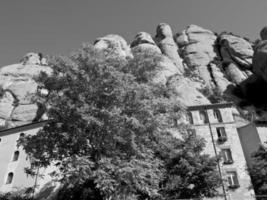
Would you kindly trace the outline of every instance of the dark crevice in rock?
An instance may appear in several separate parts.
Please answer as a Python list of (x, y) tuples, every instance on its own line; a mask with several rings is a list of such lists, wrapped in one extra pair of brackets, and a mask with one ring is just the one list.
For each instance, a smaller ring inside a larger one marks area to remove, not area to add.
[(13, 105), (15, 107), (17, 107), (19, 103), (19, 100), (16, 96), (11, 90), (7, 89), (6, 88), (5, 92), (9, 92), (12, 96), (14, 98)]
[(218, 86), (215, 80), (215, 78), (212, 71), (211, 64), (208, 64), (207, 67), (209, 74), (211, 78), (212, 83), (216, 88)]

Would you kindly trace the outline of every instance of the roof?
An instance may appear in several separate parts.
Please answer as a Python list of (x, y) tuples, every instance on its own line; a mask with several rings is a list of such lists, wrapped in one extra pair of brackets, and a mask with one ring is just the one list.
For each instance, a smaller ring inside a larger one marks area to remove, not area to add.
[(15, 133), (20, 132), (26, 131), (32, 129), (42, 127), (50, 120), (43, 120), (45, 121), (37, 122), (33, 122), (29, 124), (21, 125), (23, 126), (18, 126), (16, 127), (3, 130), (0, 131), (0, 136), (2, 136)]
[(198, 110), (205, 109), (203, 110), (218, 108), (223, 108), (232, 107), (233, 105), (233, 103), (231, 102), (228, 102), (226, 103), (209, 104), (203, 105), (190, 106), (186, 108), (191, 111), (194, 110)]

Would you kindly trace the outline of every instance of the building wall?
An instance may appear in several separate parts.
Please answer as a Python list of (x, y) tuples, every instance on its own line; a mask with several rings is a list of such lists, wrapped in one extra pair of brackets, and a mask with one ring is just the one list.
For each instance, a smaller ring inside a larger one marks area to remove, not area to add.
[(266, 124), (265, 126), (256, 125), (256, 128), (260, 139), (261, 143), (262, 144), (267, 147), (267, 128)]
[[(0, 192), (7, 192), (25, 189), (26, 188), (35, 186), (35, 182), (36, 180), (36, 191), (42, 188), (42, 186), (46, 184), (51, 178), (47, 172), (51, 172), (52, 167), (46, 169), (42, 168), (39, 171), (39, 175), (45, 175), (41, 179), (40, 176), (34, 177), (30, 176), (25, 173), (25, 168), (30, 166), (30, 160), (25, 152), (22, 148), (17, 146), (17, 141), (20, 137), (20, 134), (23, 133), (26, 135), (33, 135), (37, 133), (42, 126), (40, 123), (40, 126), (36, 125), (23, 126), (22, 128), (16, 128), (13, 130), (1, 131), (0, 136), (1, 141), (0, 142)], [(7, 180), (9, 172), (13, 172), (13, 179), (11, 183), (7, 185)], [(19, 150), (19, 156), (17, 161), (13, 161), (14, 152)]]
[[(196, 134), (202, 136), (206, 141), (205, 153), (209, 154), (212, 156), (219, 155), (223, 148), (230, 148), (232, 153), (234, 163), (225, 165), (222, 161), (219, 163), (227, 195), (227, 199), (237, 200), (235, 199), (250, 200), (255, 199), (253, 196), (255, 191), (247, 189), (251, 187), (251, 181), (246, 169), (247, 168), (245, 156), (242, 148), (241, 141), (248, 144), (247, 148), (250, 149), (250, 143), (239, 137), (234, 120), (231, 107), (226, 107), (220, 108), (218, 105), (213, 108), (204, 108), (200, 106), (196, 109), (192, 110), (189, 109), (193, 119), (193, 125), (196, 131)], [(18, 140), (21, 132), (25, 133), (25, 135), (30, 135), (35, 134), (42, 126), (38, 127), (31, 127), (26, 130), (18, 129), (15, 131), (0, 134), (1, 141), (0, 146), (0, 192), (5, 192), (34, 186), (35, 182), (35, 177), (28, 177), (24, 172), (24, 168), (30, 164), (24, 151), (16, 146)], [(228, 188), (227, 183), (225, 180), (227, 171), (236, 171), (238, 175), (238, 179), (240, 187), (233, 189)], [(39, 185), (39, 190), (44, 185), (51, 180), (47, 173), (55, 169), (50, 168), (46, 169), (40, 169), (40, 173), (45, 174), (45, 178), (43, 179), (37, 178), (37, 185)], [(218, 142), (218, 137), (216, 129), (218, 127), (224, 127), (227, 135), (227, 140), (224, 142)], [(204, 124), (201, 119), (199, 110), (206, 109), (208, 115), (209, 123)], [(215, 117), (213, 111), (215, 109), (219, 109), (222, 118), (222, 122), (219, 122)], [(11, 184), (6, 184), (6, 180), (9, 172), (13, 172), (14, 174), (13, 180)], [(13, 155), (16, 150), (20, 150), (20, 153), (18, 161), (12, 161)], [(253, 133), (248, 128), (244, 129), (246, 133)], [(246, 137), (248, 141), (253, 141), (248, 138), (250, 137)], [(266, 129), (262, 129), (264, 134), (265, 130)], [(223, 198), (215, 198), (218, 199), (225, 199)], [(244, 150), (245, 154), (248, 153)]]
[(251, 154), (256, 151), (261, 143), (260, 137), (259, 137), (256, 126), (253, 124), (248, 124), (248, 125), (238, 128), (238, 131), (244, 154), (247, 162), (248, 166), (251, 166), (252, 163)]
[[(231, 149), (232, 157), (234, 162), (231, 164), (223, 164), (223, 160), (219, 163), (226, 192), (227, 199), (234, 199), (250, 200), (254, 199), (254, 191), (248, 189), (251, 185), (251, 181), (250, 177), (247, 172), (247, 166), (245, 157), (243, 151), (234, 120), (232, 113), (232, 108), (230, 107), (223, 108), (217, 107), (206, 109), (208, 118), (210, 123), (204, 124), (203, 123), (200, 116), (200, 110), (204, 110), (200, 105), (198, 110), (195, 106), (191, 112), (193, 119), (194, 127), (196, 131), (196, 134), (202, 136), (206, 141), (206, 146), (205, 153), (212, 155), (210, 156), (220, 155), (223, 148)], [(228, 171), (235, 171), (237, 174), (240, 187), (233, 189), (229, 188), (226, 180), (226, 176)], [(224, 127), (226, 132), (227, 138), (226, 142), (219, 142), (216, 127)], [(221, 114), (222, 122), (218, 122), (213, 113), (213, 109), (218, 109)], [(220, 192), (224, 191), (221, 188)], [(220, 199), (219, 197), (215, 199)]]
[[(8, 134), (1, 137), (0, 150), (0, 161), (1, 159), (0, 166), (0, 191), (6, 192), (7, 191), (13, 190), (18, 188), (29, 187), (34, 185), (34, 177), (27, 177), (26, 173), (24, 173), (24, 168), (28, 166), (29, 166), (29, 162), (27, 162), (27, 156), (23, 150), (22, 147), (17, 148), (17, 140), (19, 139), (20, 135), (21, 132), (16, 132), (12, 134)], [(6, 184), (7, 179), (8, 175), (11, 171), (14, 174), (13, 179), (11, 184)], [(13, 156), (15, 151), (19, 150), (19, 157), (17, 161), (13, 161)], [(24, 133), (28, 135), (29, 134), (33, 134), (37, 132), (38, 128), (26, 131)]]

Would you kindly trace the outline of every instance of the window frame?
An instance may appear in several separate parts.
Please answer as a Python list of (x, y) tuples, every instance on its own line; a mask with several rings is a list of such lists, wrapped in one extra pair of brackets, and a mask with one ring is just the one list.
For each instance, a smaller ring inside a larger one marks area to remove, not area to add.
[(223, 164), (233, 164), (234, 162), (232, 154), (231, 148), (224, 148), (222, 149), (221, 150), (221, 151), (223, 159)]
[[(233, 189), (240, 187), (238, 174), (236, 170), (233, 170), (225, 172), (227, 173), (227, 176), (228, 188)], [(231, 182), (229, 181), (230, 179), (231, 181)]]
[[(216, 131), (218, 139), (218, 141), (222, 143), (223, 142), (227, 141), (228, 137), (227, 139), (227, 136), (226, 132), (225, 127), (216, 127)], [(223, 131), (220, 131), (221, 130)]]
[(224, 122), (223, 121), (221, 113), (219, 109), (213, 109), (213, 115), (216, 120), (220, 123)]
[(14, 151), (13, 155), (12, 162), (15, 162), (19, 160), (20, 152), (21, 151), (18, 150)]
[[(199, 113), (200, 119), (203, 124), (208, 124), (209, 122), (208, 115), (206, 110), (199, 110)], [(204, 120), (203, 118), (204, 116)]]
[(194, 124), (193, 117), (192, 113), (189, 111), (186, 113), (186, 121), (190, 124)]
[(9, 172), (7, 176), (5, 184), (8, 185), (12, 184), (14, 176), (14, 173), (13, 172)]

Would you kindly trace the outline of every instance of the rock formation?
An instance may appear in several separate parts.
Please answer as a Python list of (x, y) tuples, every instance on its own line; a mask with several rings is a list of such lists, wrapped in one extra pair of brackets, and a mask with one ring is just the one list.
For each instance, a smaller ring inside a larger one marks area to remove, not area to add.
[[(210, 102), (199, 90), (199, 83), (192, 81), (182, 75), (183, 71), (182, 61), (178, 54), (178, 50), (177, 46), (172, 38), (172, 34), (170, 31), (169, 26), (165, 24), (161, 24), (158, 28), (156, 37), (161, 45), (161, 51), (152, 38), (150, 34), (143, 32), (138, 33), (131, 44), (131, 46), (134, 57), (137, 57), (139, 53), (144, 53), (148, 55), (153, 55), (158, 58), (154, 69), (148, 69), (143, 73), (146, 79), (154, 83), (160, 83), (166, 85), (170, 88), (174, 90), (177, 95), (177, 100), (183, 104), (187, 106), (198, 104), (206, 104)], [(175, 62), (174, 58), (178, 58), (178, 68), (177, 66), (177, 62)], [(166, 44), (169, 40), (172, 45)]]
[(157, 46), (149, 33), (143, 32), (139, 32), (135, 37), (132, 43), (131, 44), (131, 49), (134, 55), (135, 54), (141, 52), (155, 53), (160, 54), (161, 52), (161, 51), (158, 46)]
[(0, 126), (8, 126), (10, 127), (23, 124), (28, 123), (36, 119), (38, 111), (38, 106), (32, 102), (32, 98), (37, 91), (38, 84), (34, 81), (34, 77), (38, 76), (41, 71), (48, 73), (51, 73), (51, 68), (47, 66), (46, 60), (39, 54), (33, 53), (29, 53), (22, 59), (20, 63), (6, 66), (0, 68), (0, 87), (1, 91), (0, 104)]
[(244, 39), (240, 37), (229, 34), (222, 34), (218, 39), (218, 41), (220, 48), (221, 55), (223, 59), (223, 61), (228, 62), (234, 62), (242, 68), (244, 69), (248, 69), (248, 70), (252, 68), (253, 49), (250, 43)]
[[(184, 61), (188, 67), (188, 70), (193, 74), (200, 77), (208, 88), (218, 88), (222, 93), (225, 89), (225, 84), (227, 84), (227, 80), (223, 75), (219, 75), (221, 69), (214, 69), (214, 66), (211, 70), (211, 63), (220, 58), (215, 47), (216, 43), (217, 36), (211, 31), (200, 27), (195, 25), (189, 25), (186, 30), (182, 31), (182, 33), (176, 35), (176, 41), (178, 45), (181, 50), (181, 54)], [(217, 73), (214, 76), (213, 72)], [(216, 80), (217, 76), (220, 79)]]
[(171, 28), (168, 24), (164, 23), (162, 23), (158, 25), (156, 32), (157, 33), (155, 37), (158, 45), (164, 55), (165, 55), (175, 64), (178, 69), (178, 70), (181, 75), (184, 71), (184, 67), (181, 59), (178, 53), (178, 48), (173, 38), (173, 36)]
[(130, 49), (130, 48), (125, 40), (125, 39), (118, 35), (112, 34), (110, 34), (103, 37), (101, 37), (95, 40), (94, 45), (95, 48), (101, 50), (106, 50), (106, 51), (114, 56), (118, 56), (126, 58), (127, 57), (132, 57), (132, 55)]
[(254, 54), (253, 57), (253, 69), (252, 69), (255, 74), (262, 78), (267, 82), (267, 27), (265, 27), (261, 30), (260, 34), (262, 41), (259, 41), (255, 48)]
[(176, 94), (176, 99), (184, 105), (187, 106), (199, 105), (210, 104), (210, 101), (200, 92), (201, 88), (201, 84), (199, 82), (191, 80), (180, 75), (176, 75), (172, 77), (171, 76), (167, 83), (168, 88), (173, 89)]
[(217, 57), (217, 56), (216, 52), (214, 48), (215, 42), (217, 38), (215, 34), (211, 31), (207, 30), (195, 25), (189, 25), (186, 30), (176, 36), (176, 41), (178, 45), (182, 52), (182, 56), (189, 69), (193, 69), (202, 66), (206, 66)]
[[(147, 58), (150, 59), (154, 57), (157, 60), (155, 66), (154, 64), (155, 69), (147, 69), (146, 66), (142, 66), (143, 61), (141, 62), (139, 66), (136, 67), (137, 69), (141, 67), (145, 69), (143, 71), (147, 73), (143, 73), (145, 79), (154, 83), (157, 83), (166, 84), (168, 80), (168, 78), (180, 72), (179, 71), (178, 69), (170, 59), (166, 56), (162, 54), (161, 55), (161, 50), (159, 48), (155, 43), (150, 34), (143, 32), (140, 33), (138, 33), (131, 44), (132, 50), (134, 57), (137, 57), (141, 55), (144, 60)], [(140, 54), (145, 54), (143, 55)]]
[[(133, 59), (141, 59), (132, 71), (139, 70), (143, 72), (144, 80), (162, 84), (174, 90), (177, 96), (177, 100), (187, 106), (211, 103), (207, 97), (211, 95), (229, 95), (235, 102), (244, 100), (257, 106), (264, 104), (265, 100), (259, 101), (255, 100), (252, 96), (259, 97), (262, 91), (257, 93), (257, 88), (265, 89), (267, 82), (267, 27), (263, 28), (260, 34), (262, 40), (255, 44), (239, 36), (225, 32), (218, 34), (196, 25), (190, 25), (180, 33), (173, 33), (171, 27), (165, 23), (158, 24), (154, 38), (147, 32), (139, 32), (135, 37), (130, 45), (119, 35), (112, 34), (101, 37), (95, 40), (94, 47), (100, 51), (104, 52), (106, 56), (124, 59), (129, 62)], [(38, 86), (34, 79), (42, 70), (51, 74), (51, 70), (42, 54), (29, 53), (17, 64), (11, 65), (0, 68), (0, 126), (7, 124), (13, 126), (30, 122), (39, 116), (39, 107), (31, 101), (37, 90)], [(153, 68), (148, 69), (145, 63), (152, 60), (155, 64)]]
[(222, 69), (223, 69), (228, 80), (235, 84), (236, 85), (238, 85), (248, 78), (251, 75), (252, 63), (253, 50), (251, 45), (249, 42), (242, 38), (231, 34), (221, 34), (218, 39), (218, 42), (219, 50), (222, 60)]

